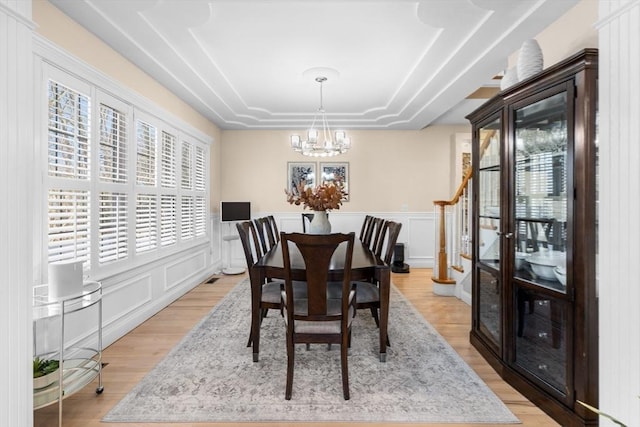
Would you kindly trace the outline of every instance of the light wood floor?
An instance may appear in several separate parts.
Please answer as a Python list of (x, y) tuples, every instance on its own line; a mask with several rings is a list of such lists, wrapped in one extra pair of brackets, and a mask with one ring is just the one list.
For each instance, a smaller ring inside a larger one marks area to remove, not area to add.
[[(83, 390), (63, 401), (63, 427), (159, 427), (165, 425), (173, 427), (203, 427), (212, 426), (254, 427), (258, 425), (272, 427), (295, 427), (295, 423), (101, 423), (101, 418), (164, 357), (167, 352), (236, 284), (247, 275), (234, 276), (222, 276), (213, 284), (202, 284), (194, 289), (103, 351), (103, 361), (108, 364), (103, 371), (104, 392), (100, 395), (95, 394), (96, 384), (88, 386)], [(523, 426), (558, 426), (555, 422), (500, 378), (469, 343), (470, 317), (470, 307), (454, 297), (438, 297), (433, 294), (430, 269), (412, 269), (409, 274), (393, 274), (392, 281), (409, 300), (479, 375), (521, 421)], [(57, 427), (57, 405), (53, 405), (34, 412), (34, 427)], [(308, 427), (337, 426), (343, 423), (304, 423)], [(394, 426), (390, 423), (350, 423), (361, 426)], [(398, 427), (413, 427), (424, 424), (403, 424)], [(445, 427), (459, 427), (468, 425), (446, 424)], [(248, 350), (247, 357), (252, 357)]]

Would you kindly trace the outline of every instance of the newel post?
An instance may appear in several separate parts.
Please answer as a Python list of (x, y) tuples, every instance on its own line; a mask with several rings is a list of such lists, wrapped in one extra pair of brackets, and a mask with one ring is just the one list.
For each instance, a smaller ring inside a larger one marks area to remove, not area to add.
[[(453, 295), (453, 286), (449, 285), (456, 284), (455, 280), (448, 277), (448, 258), (446, 248), (446, 206), (451, 203), (447, 201), (434, 201), (434, 205), (439, 206), (439, 246), (438, 250), (437, 265), (433, 267), (436, 273), (432, 278), (434, 285), (434, 292), (440, 295)], [(442, 288), (436, 285), (439, 284), (448, 285), (444, 288), (444, 292), (436, 290)]]

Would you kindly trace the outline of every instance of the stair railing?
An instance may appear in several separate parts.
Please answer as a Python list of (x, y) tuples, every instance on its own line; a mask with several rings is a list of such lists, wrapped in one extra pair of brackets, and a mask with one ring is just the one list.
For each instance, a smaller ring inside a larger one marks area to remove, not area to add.
[[(453, 261), (451, 268), (461, 271), (462, 257), (471, 259), (472, 243), (471, 223), (472, 217), (471, 213), (472, 205), (472, 168), (468, 167), (464, 174), (463, 179), (456, 192), (451, 200), (438, 200), (433, 202), (436, 207), (436, 226), (435, 235), (437, 258), (437, 263), (434, 267), (433, 281), (440, 284), (453, 284), (457, 282), (449, 276), (448, 254), (452, 254)], [(480, 159), (491, 142), (491, 138), (495, 135), (495, 131), (489, 131), (480, 145)]]
[(461, 266), (461, 256), (470, 254), (471, 244), (471, 186), (472, 170), (470, 166), (465, 173), (463, 179), (456, 192), (451, 200), (438, 200), (433, 202), (436, 207), (436, 222), (437, 262), (432, 279), (435, 283), (448, 284), (454, 284), (455, 280), (449, 277), (448, 253), (453, 254), (453, 268)]

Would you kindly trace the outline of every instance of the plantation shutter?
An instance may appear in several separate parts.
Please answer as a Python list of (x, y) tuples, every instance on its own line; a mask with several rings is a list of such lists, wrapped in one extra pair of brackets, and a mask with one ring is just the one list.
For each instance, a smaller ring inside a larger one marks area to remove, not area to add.
[(89, 97), (49, 79), (48, 86), (48, 166), (49, 176), (85, 180), (89, 179), (90, 156), (89, 143), (90, 121), (90, 106)]
[(137, 123), (137, 144), (136, 183), (140, 185), (151, 186), (156, 186), (156, 157), (157, 135), (157, 128), (148, 123), (138, 120)]
[(161, 164), (161, 186), (165, 188), (176, 188), (176, 137), (168, 132), (164, 131), (162, 133)]
[(206, 235), (206, 199), (204, 196), (195, 196), (195, 210), (194, 229), (194, 233), (196, 237)]
[(205, 151), (202, 147), (198, 146), (196, 147), (195, 166), (195, 190), (201, 192), (205, 191), (206, 187), (206, 166)]
[(157, 248), (157, 196), (152, 194), (138, 194), (136, 204), (136, 252), (140, 253)]
[(53, 262), (75, 260), (81, 260), (85, 262), (84, 267), (88, 267), (90, 259), (90, 191), (50, 189), (48, 193), (48, 261)]
[(128, 232), (127, 211), (128, 207), (127, 198), (127, 194), (105, 192), (100, 194), (99, 207), (99, 220), (98, 229), (99, 245), (98, 254), (99, 262), (102, 264), (127, 258), (128, 254)]
[(181, 176), (181, 189), (191, 190), (193, 187), (192, 164), (192, 144), (187, 142), (183, 141), (182, 145)]
[(100, 116), (99, 121), (99, 151), (100, 179), (104, 182), (123, 183), (127, 183), (127, 141), (126, 114), (123, 113), (107, 105), (101, 104), (99, 112)]
[(47, 195), (48, 219), (47, 242), (48, 263), (54, 262), (76, 260), (84, 261), (85, 268), (89, 267), (91, 250), (90, 231), (90, 124), (90, 98), (79, 91), (52, 79), (47, 81), (48, 110), (47, 119), (48, 167), (49, 187)]
[(176, 243), (177, 239), (177, 229), (176, 206), (176, 195), (161, 195), (161, 207), (160, 238), (161, 246), (168, 246)]
[(183, 240), (192, 239), (194, 236), (194, 198), (191, 196), (181, 196), (181, 237)]

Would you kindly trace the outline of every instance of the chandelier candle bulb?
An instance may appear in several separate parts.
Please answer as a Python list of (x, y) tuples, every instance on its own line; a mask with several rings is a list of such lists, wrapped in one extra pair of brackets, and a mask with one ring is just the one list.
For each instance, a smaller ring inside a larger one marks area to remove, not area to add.
[(313, 129), (310, 129), (308, 132), (308, 139), (310, 143), (315, 143), (317, 142), (318, 134), (317, 130)]

